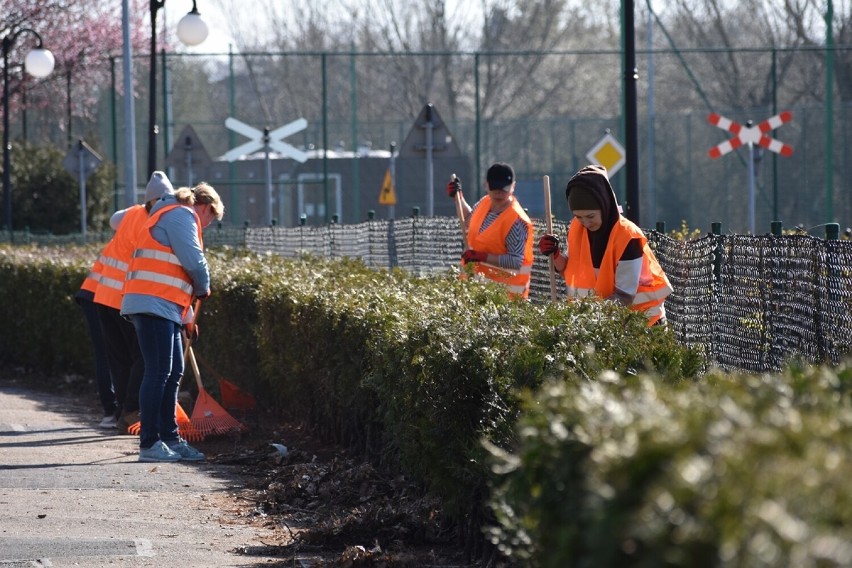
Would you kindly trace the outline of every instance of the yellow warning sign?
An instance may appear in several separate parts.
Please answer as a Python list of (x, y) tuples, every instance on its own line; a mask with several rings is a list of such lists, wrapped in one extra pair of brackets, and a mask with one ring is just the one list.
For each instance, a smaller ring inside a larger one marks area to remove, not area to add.
[(379, 200), (379, 204), (384, 205), (396, 205), (397, 200), (390, 170), (389, 168), (385, 174), (380, 193)]
[(626, 153), (623, 147), (614, 136), (607, 132), (586, 155), (590, 163), (601, 165), (605, 167), (610, 178), (626, 163)]

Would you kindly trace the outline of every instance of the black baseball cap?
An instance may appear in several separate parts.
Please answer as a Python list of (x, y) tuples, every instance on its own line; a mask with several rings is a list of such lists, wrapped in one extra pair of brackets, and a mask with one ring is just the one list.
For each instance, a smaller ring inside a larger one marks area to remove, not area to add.
[(488, 168), (486, 179), (490, 190), (498, 190), (509, 191), (511, 184), (515, 181), (515, 177), (513, 169), (509, 164), (498, 162)]

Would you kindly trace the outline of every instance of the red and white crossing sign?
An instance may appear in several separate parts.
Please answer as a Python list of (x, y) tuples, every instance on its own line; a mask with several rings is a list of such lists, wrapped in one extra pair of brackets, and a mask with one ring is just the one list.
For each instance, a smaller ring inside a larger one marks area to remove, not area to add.
[(771, 137), (767, 133), (790, 121), (792, 117), (792, 111), (784, 111), (754, 126), (744, 126), (716, 113), (711, 113), (708, 117), (708, 121), (719, 128), (732, 133), (735, 137), (725, 141), (710, 149), (708, 153), (711, 159), (716, 159), (747, 143), (757, 144), (788, 158), (793, 152), (793, 148)]

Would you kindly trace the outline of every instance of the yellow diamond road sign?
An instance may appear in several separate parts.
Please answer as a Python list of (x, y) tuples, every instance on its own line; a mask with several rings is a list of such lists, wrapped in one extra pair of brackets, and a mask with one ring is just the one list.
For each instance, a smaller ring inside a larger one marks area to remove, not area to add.
[(626, 154), (623, 146), (608, 131), (585, 156), (591, 163), (601, 165), (605, 167), (610, 178), (625, 164), (626, 158)]

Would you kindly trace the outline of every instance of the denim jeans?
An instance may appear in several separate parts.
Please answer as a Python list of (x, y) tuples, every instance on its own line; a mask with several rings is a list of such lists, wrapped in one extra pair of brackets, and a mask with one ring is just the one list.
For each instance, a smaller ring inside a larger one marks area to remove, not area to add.
[(140, 433), (140, 448), (147, 449), (159, 440), (169, 443), (178, 439), (178, 426), (176, 420), (177, 399), (179, 384), (184, 371), (184, 364), (180, 326), (173, 322), (159, 317), (143, 314), (133, 314), (131, 319), (135, 328), (144, 363), (144, 371), (139, 395), (141, 428)]

